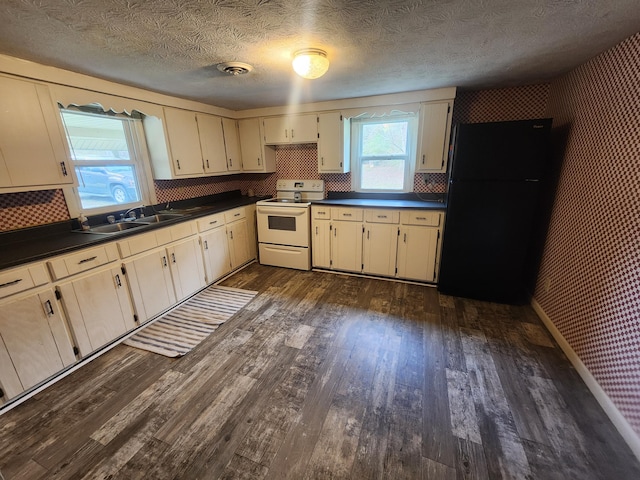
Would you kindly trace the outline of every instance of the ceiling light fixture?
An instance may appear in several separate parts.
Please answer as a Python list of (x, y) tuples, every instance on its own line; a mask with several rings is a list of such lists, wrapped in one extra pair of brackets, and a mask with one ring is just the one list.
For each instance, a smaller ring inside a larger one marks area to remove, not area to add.
[(223, 63), (217, 64), (217, 69), (224, 73), (236, 76), (245, 74), (251, 72), (254, 68), (250, 65), (245, 63), (239, 62), (225, 62)]
[(309, 48), (295, 52), (292, 64), (294, 71), (300, 76), (307, 79), (315, 79), (320, 77), (326, 73), (329, 67), (329, 61), (324, 51), (319, 49)]

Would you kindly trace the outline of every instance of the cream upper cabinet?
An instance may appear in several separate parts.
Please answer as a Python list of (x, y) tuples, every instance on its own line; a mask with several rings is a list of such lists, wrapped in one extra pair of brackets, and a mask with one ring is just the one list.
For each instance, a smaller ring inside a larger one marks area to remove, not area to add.
[(276, 172), (275, 151), (272, 147), (264, 147), (260, 130), (260, 122), (258, 118), (251, 118), (249, 119), (243, 119), (238, 121), (238, 125), (240, 144), (242, 156), (242, 170), (247, 172), (266, 173)]
[(66, 367), (73, 364), (76, 360), (70, 336), (58, 307), (54, 293), (50, 287), (39, 292), (17, 298), (8, 299), (0, 304), (0, 384), (5, 396), (0, 399), (0, 403), (16, 396)]
[(181, 176), (199, 174), (204, 172), (198, 127), (195, 113), (190, 111), (165, 107), (164, 111), (167, 129), (168, 140), (173, 161), (175, 176)]
[(420, 138), (416, 168), (416, 173), (442, 173), (446, 172), (447, 167), (449, 144), (450, 139), (452, 100), (443, 102), (424, 103), (421, 105), (420, 122)]
[(196, 114), (201, 149), (205, 172), (211, 174), (223, 174), (227, 173), (227, 162), (222, 119), (216, 116), (203, 114)]
[(300, 115), (292, 115), (262, 118), (264, 138), (264, 144), (268, 145), (300, 143), (316, 143), (318, 140), (318, 129), (317, 124), (318, 120), (316, 114), (304, 114)]
[(227, 171), (230, 173), (236, 173), (241, 171), (242, 167), (242, 161), (240, 143), (238, 128), (238, 122), (235, 120), (223, 117), (222, 121), (226, 155), (227, 163)]
[(24, 187), (30, 187), (38, 189), (49, 187), (66, 186), (74, 183), (74, 177), (68, 158), (68, 153), (60, 116), (51, 98), (48, 86), (10, 77), (0, 76), (0, 193), (4, 191), (17, 191)]
[(344, 152), (344, 129), (345, 127), (342, 115), (338, 112), (330, 112), (318, 114), (318, 173), (346, 173), (350, 171), (350, 157), (349, 152)]

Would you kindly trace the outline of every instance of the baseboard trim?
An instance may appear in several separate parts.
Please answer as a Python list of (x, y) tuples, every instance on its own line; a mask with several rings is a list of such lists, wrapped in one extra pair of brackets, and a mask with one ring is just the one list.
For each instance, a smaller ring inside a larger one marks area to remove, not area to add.
[(531, 304), (537, 314), (559, 345), (598, 402), (631, 449), (635, 456), (640, 460), (640, 438), (599, 384), (563, 336), (537, 301), (532, 297)]

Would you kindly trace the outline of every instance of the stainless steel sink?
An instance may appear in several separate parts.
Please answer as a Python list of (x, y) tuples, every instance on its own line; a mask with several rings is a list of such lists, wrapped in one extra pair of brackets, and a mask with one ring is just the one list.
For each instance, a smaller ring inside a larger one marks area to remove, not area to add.
[(119, 233), (126, 230), (138, 228), (148, 225), (144, 223), (137, 224), (132, 222), (127, 222), (125, 223), (119, 223), (103, 225), (100, 225), (92, 227), (88, 230), (77, 230), (77, 232), (84, 233), (110, 234), (114, 234)]
[(149, 216), (142, 217), (135, 220), (131, 223), (138, 224), (149, 224), (158, 223), (166, 221), (172, 220), (183, 217), (185, 215), (172, 213), (173, 214), (163, 213), (161, 214), (157, 214)]

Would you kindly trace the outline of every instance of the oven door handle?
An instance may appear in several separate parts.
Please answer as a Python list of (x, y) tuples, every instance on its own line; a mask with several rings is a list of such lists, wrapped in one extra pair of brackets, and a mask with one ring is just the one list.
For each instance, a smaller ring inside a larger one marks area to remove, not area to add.
[(268, 214), (282, 216), (284, 217), (289, 216), (297, 216), (304, 215), (309, 209), (302, 207), (285, 207), (279, 208), (257, 207), (257, 213), (262, 214)]

